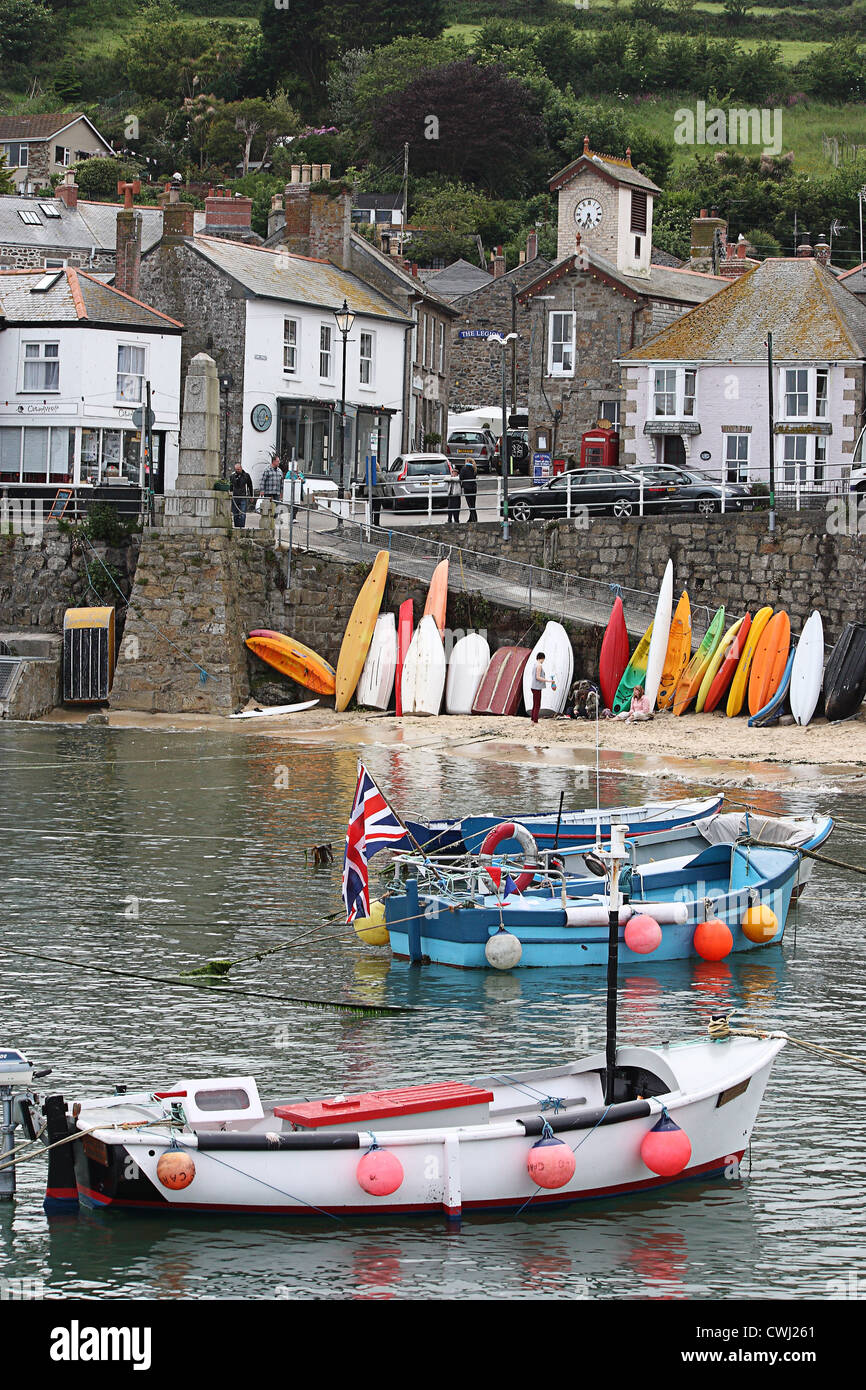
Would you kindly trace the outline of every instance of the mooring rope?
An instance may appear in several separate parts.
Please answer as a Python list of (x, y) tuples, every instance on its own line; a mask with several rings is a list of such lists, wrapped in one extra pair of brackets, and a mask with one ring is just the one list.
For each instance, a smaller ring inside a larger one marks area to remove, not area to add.
[(761, 1040), (781, 1039), (793, 1046), (828, 1056), (844, 1065), (848, 1065), (856, 1069), (866, 1070), (866, 1058), (794, 1037), (783, 1030), (763, 1030), (755, 1028), (735, 1028), (730, 1026), (727, 1016), (717, 1016), (712, 1019), (708, 1027), (708, 1033), (715, 1042), (733, 1036), (751, 1037)]

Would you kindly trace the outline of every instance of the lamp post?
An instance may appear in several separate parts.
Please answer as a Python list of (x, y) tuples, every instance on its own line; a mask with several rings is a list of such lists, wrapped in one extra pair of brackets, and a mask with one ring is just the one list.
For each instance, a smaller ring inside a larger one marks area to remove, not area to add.
[(771, 537), (775, 531), (775, 446), (774, 393), (773, 336), (769, 331), (766, 343), (767, 351), (768, 393), (769, 461), (769, 530)]
[(501, 397), (502, 431), (501, 462), (503, 485), (503, 540), (508, 540), (510, 534), (508, 508), (509, 444), (507, 430), (506, 371), (506, 350), (508, 342), (517, 340), (518, 334), (514, 332), (503, 336), (497, 333), (490, 333), (487, 338), (488, 344), (495, 342), (501, 347)]
[[(345, 458), (345, 408), (346, 386), (347, 340), (355, 319), (355, 314), (349, 310), (345, 297), (341, 309), (334, 311), (338, 329), (342, 336), (342, 379), (340, 421), (339, 481), (338, 498), (341, 503), (344, 498), (345, 494), (344, 480)], [(342, 524), (342, 508), (340, 507), (340, 524)]]

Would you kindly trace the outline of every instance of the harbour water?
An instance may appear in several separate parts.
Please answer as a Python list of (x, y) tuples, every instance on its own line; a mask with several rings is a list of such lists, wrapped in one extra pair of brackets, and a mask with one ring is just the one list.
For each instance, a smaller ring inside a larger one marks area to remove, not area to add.
[[(392, 962), (387, 952), (362, 947), (337, 918), (295, 947), (231, 969), (230, 982), (195, 991), (175, 982), (214, 956), (240, 961), (314, 927), (338, 908), (342, 843), (355, 783), (357, 750), (345, 743), (85, 727), (0, 726), (0, 880), (2, 972), (0, 1041), (53, 1068), (48, 1089), (69, 1095), (175, 1082), (183, 1076), (254, 1074), (264, 1098), (356, 1091), (538, 1066), (601, 1046), (604, 1026), (603, 972), (464, 972)], [(354, 1221), (143, 1217), (89, 1213), (48, 1219), (42, 1211), (45, 1159), (21, 1164), (17, 1200), (0, 1208), (0, 1281), (33, 1281), (50, 1298), (530, 1298), (545, 1297), (817, 1299), (866, 1286), (866, 1165), (862, 1074), (821, 1055), (787, 1047), (772, 1074), (752, 1145), (738, 1177), (665, 1189), (651, 1196), (508, 1216), (469, 1216), (458, 1229), (436, 1217), (374, 1224)], [(622, 972), (620, 1038), (649, 1043), (701, 1034), (714, 1007), (731, 1004), (745, 1021), (862, 1056), (863, 880), (829, 865), (818, 865), (782, 946), (713, 965), (680, 962)], [(538, 753), (497, 758), (430, 746), (410, 750), (383, 743), (364, 747), (364, 760), (399, 810), (418, 817), (526, 808), (587, 805), (594, 796), (579, 770)], [(751, 785), (729, 794), (773, 812), (827, 811), (840, 819), (827, 853), (866, 867), (866, 817), (861, 798), (826, 776), (766, 778), (751, 768)], [(712, 792), (708, 781), (649, 778), (622, 760), (605, 760), (600, 793), (604, 804)], [(412, 1012), (365, 1018), (236, 994), (239, 987), (265, 993), (412, 1006)], [(331, 842), (333, 866), (313, 868), (310, 847)]]

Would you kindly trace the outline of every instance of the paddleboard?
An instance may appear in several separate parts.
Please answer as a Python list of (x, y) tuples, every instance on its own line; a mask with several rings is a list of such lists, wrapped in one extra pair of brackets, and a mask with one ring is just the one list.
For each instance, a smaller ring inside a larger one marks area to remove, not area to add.
[(547, 678), (555, 681), (556, 691), (549, 685), (542, 691), (540, 713), (540, 718), (550, 718), (562, 712), (570, 689), (574, 668), (573, 650), (565, 629), (557, 622), (548, 622), (539, 640), (534, 647), (523, 671), (523, 695), (526, 712), (531, 714), (532, 706), (531, 682), (538, 652), (545, 652), (544, 670)]
[(621, 679), (611, 708), (614, 715), (629, 709), (635, 686), (644, 684), (647, 664), (653, 631), (653, 624), (650, 624), (640, 641)]
[(672, 610), (673, 582), (673, 562), (669, 559), (666, 566), (660, 590), (652, 626), (652, 634), (647, 661), (644, 685), (645, 694), (652, 710), (655, 706), (665, 661), (670, 634)]
[(786, 612), (782, 609), (770, 619), (756, 647), (749, 679), (748, 706), (750, 714), (757, 714), (769, 703), (778, 688), (786, 667), (790, 648), (790, 621)]
[(411, 642), (403, 665), (402, 686), (402, 703), (403, 715), (439, 715), (446, 678), (446, 661), (444, 647), (435, 618), (427, 614), (420, 622)]
[(388, 709), (395, 679), (397, 654), (397, 634), (396, 623), (393, 613), (378, 615), (373, 636), (357, 687), (356, 696), (358, 705), (383, 710)]
[(737, 635), (720, 665), (711, 685), (704, 704), (704, 712), (712, 712), (718, 705), (733, 679), (747, 641), (752, 625), (752, 616), (747, 613), (743, 619)]
[(344, 634), (336, 670), (336, 710), (340, 712), (345, 710), (357, 686), (372, 639), (384, 592), (389, 560), (389, 551), (381, 550), (377, 555), (370, 572), (357, 597)]
[(493, 655), (473, 703), (473, 714), (504, 715), (508, 716), (516, 714), (519, 705), (524, 670), (531, 650), (520, 646), (499, 648)]
[(745, 701), (752, 662), (760, 638), (773, 613), (773, 606), (765, 606), (756, 613), (741, 657), (732, 681), (726, 708), (727, 717), (733, 717), (739, 714)]
[(687, 591), (683, 591), (676, 608), (671, 624), (669, 637), (657, 699), (658, 709), (671, 708), (677, 686), (691, 655), (692, 636), (690, 602)]
[(745, 619), (741, 617), (728, 628), (722, 637), (708, 664), (699, 689), (694, 712), (699, 713), (704, 710), (707, 697), (716, 675), (737, 637)]
[(244, 644), (257, 656), (274, 669), (303, 686), (325, 696), (333, 695), (335, 690), (336, 674), (333, 667), (314, 651), (289, 636), (270, 630), (253, 630)]
[(790, 684), (792, 670), (796, 652), (796, 648), (792, 647), (789, 652), (782, 676), (775, 692), (764, 707), (749, 717), (748, 723), (750, 727), (763, 727), (776, 722), (783, 712)]
[(629, 660), (629, 641), (621, 597), (616, 596), (601, 646), (599, 665), (599, 682), (605, 708), (611, 709), (620, 682)]
[(822, 687), (824, 662), (824, 642), (823, 625), (820, 613), (815, 609), (804, 626), (797, 646), (790, 679), (789, 696), (791, 710), (797, 724), (803, 726), (808, 725), (816, 710)]
[(479, 688), (490, 663), (490, 650), (486, 639), (479, 634), (473, 633), (460, 638), (454, 645), (448, 665), (445, 694), (445, 707), (448, 714), (470, 714)]
[(248, 719), (279, 716), (304, 711), (319, 705), (319, 699), (292, 704), (267, 707), (256, 708), (229, 715), (233, 719)]
[(409, 599), (400, 604), (397, 628), (397, 652), (395, 682), (395, 712), (398, 717), (402, 715), (402, 669), (412, 638), (414, 623), (414, 608), (413, 601)]
[(447, 559), (442, 561), (436, 566), (431, 579), (424, 611), (424, 616), (432, 615), (435, 619), (441, 636), (445, 635), (449, 563)]
[(725, 615), (724, 607), (720, 605), (712, 619), (710, 625), (696, 652), (686, 667), (676, 689), (673, 704), (673, 711), (676, 716), (680, 716), (697, 695), (707, 667), (721, 639)]
[(853, 622), (846, 625), (828, 660), (824, 680), (825, 713), (828, 720), (837, 721), (851, 717), (859, 712), (866, 690), (866, 624)]

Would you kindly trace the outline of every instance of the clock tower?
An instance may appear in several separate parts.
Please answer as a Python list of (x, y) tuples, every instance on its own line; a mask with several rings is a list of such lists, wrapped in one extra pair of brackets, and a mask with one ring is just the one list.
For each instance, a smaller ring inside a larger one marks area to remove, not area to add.
[(649, 277), (651, 261), (653, 201), (659, 190), (651, 180), (632, 167), (630, 148), (624, 158), (592, 152), (585, 136), (583, 154), (554, 177), (550, 184), (551, 191), (557, 191), (559, 200), (557, 260), (561, 260), (574, 253), (577, 232), (587, 250), (608, 261), (622, 273), (630, 276)]

